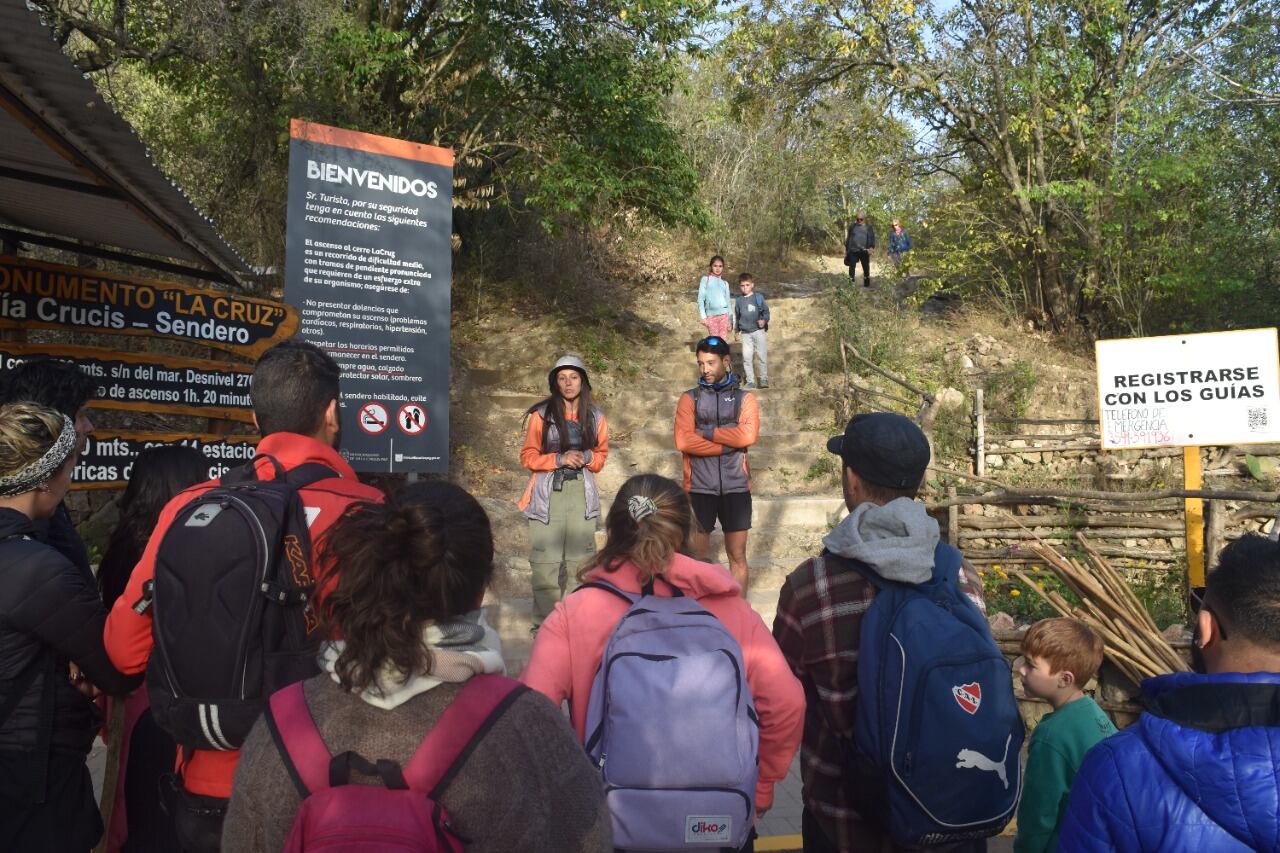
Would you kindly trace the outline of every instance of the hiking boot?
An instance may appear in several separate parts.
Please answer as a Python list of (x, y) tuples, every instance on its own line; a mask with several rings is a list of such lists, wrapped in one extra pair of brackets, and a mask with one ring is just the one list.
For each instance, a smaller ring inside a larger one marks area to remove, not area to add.
[(763, 389), (767, 389), (769, 386), (768, 382), (762, 380), (759, 384), (758, 388)]
[(752, 389), (756, 388), (756, 385), (750, 381), (746, 381), (741, 387), (744, 389)]

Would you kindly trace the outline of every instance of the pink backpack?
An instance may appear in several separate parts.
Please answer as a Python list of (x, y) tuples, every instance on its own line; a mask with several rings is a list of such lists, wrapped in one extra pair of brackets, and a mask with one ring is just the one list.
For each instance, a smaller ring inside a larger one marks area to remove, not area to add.
[[(382, 759), (372, 763), (350, 750), (332, 757), (319, 732), (304, 698), (302, 682), (295, 683), (271, 695), (265, 718), (287, 770), (303, 798), (283, 849), (284, 853), (400, 851), (419, 853), (461, 853), (465, 840), (458, 835), (437, 799), (459, 770), (473, 746), (526, 688), (510, 678), (481, 674), (469, 680), (427, 734), (403, 770), (393, 761)], [(351, 770), (382, 779), (383, 785), (350, 784)]]

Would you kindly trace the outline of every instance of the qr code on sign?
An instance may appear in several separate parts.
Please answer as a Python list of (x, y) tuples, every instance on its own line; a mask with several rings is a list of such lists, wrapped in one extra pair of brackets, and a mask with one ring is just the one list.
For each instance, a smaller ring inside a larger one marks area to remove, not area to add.
[(1268, 408), (1248, 408), (1247, 415), (1248, 427), (1250, 431), (1264, 431), (1268, 426)]

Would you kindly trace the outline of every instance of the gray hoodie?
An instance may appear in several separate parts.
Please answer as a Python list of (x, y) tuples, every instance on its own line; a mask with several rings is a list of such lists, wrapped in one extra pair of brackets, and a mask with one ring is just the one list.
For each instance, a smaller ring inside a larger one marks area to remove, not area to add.
[(864, 562), (881, 576), (889, 580), (914, 584), (927, 582), (932, 576), (935, 549), (939, 541), (939, 525), (927, 513), (923, 505), (911, 499), (900, 497), (882, 506), (871, 503), (861, 503), (823, 538), (823, 543), (834, 554)]

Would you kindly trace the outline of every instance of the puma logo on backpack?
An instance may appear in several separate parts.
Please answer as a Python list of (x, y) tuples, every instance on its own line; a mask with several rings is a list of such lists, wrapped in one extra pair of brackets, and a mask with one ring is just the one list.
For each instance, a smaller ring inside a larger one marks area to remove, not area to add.
[(605, 590), (627, 601), (629, 606), (607, 643), (591, 690), (586, 721), (587, 753), (600, 769), (613, 821), (613, 844), (619, 850), (678, 850), (692, 847), (741, 848), (747, 841), (753, 821), (760, 726), (747, 683), (740, 645), (714, 615), (672, 585), (673, 597), (655, 597), (651, 580), (637, 597), (603, 581), (592, 581), (582, 585)]
[(934, 551), (933, 576), (928, 582), (914, 585), (886, 580), (864, 564), (825, 551), (821, 558), (835, 568), (856, 571), (876, 587), (876, 595), (862, 619), (858, 660), (858, 691), (854, 738), (848, 753), (849, 778), (858, 794), (859, 812), (881, 823), (896, 844), (914, 848), (996, 835), (1012, 818), (1022, 789), (1019, 753), (1025, 731), (1013, 692), (1011, 668), (994, 641), (983, 615), (958, 587), (961, 552), (942, 542)]

